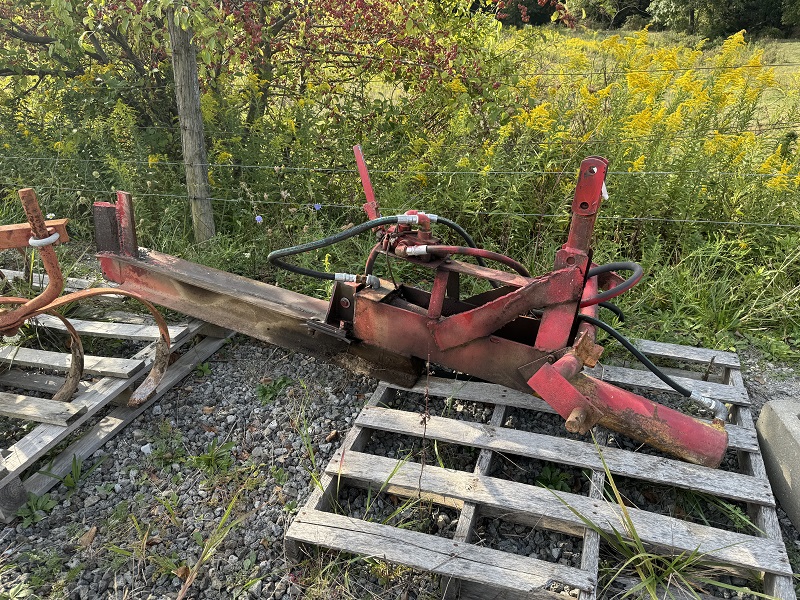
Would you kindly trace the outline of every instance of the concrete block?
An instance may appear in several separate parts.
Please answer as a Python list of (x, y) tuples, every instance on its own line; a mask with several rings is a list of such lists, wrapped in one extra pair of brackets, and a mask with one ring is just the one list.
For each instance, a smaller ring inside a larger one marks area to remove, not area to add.
[(774, 494), (796, 528), (800, 530), (800, 400), (774, 400), (767, 403), (763, 408), (756, 426), (761, 449), (768, 475)]

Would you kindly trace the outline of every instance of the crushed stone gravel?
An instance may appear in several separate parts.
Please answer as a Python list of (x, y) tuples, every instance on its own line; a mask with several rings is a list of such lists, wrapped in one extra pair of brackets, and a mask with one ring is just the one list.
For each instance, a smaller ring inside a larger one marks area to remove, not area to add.
[[(378, 383), (309, 357), (238, 336), (209, 360), (210, 375), (198, 371), (176, 387), (82, 465), (85, 472), (98, 465), (72, 489), (60, 484), (50, 494), (56, 506), (41, 520), (26, 527), (19, 520), (0, 529), (0, 598), (19, 586), (37, 597), (82, 600), (91, 598), (140, 599), (176, 598), (187, 577), (197, 575), (187, 598), (263, 598), (285, 600), (300, 598), (440, 598), (439, 582), (429, 575), (323, 550), (298, 566), (288, 563), (282, 538), (294, 514), (304, 503), (315, 481)], [(459, 515), (454, 510), (418, 503), (403, 504), (395, 498), (346, 487), (340, 490), (339, 503), (342, 513), (388, 522), (451, 538)], [(480, 518), (475, 532), (478, 544), (579, 567), (581, 540), (560, 534), (552, 534), (494, 518)], [(766, 364), (756, 354), (744, 356), (745, 376), (756, 414), (770, 398), (800, 395), (799, 373), (785, 365)], [(448, 468), (472, 470), (478, 453), (468, 449), (413, 443), (400, 435), (372, 435), (367, 450), (379, 455), (399, 458), (424, 452), (427, 460), (446, 460)], [(455, 402), (408, 393), (397, 396), (396, 408), (486, 423), (491, 415), (491, 406), (473, 402)], [(561, 420), (510, 409), (504, 425), (566, 437)], [(546, 463), (504, 456), (497, 471), (509, 479), (535, 484)], [(799, 536), (781, 510), (778, 515), (790, 553), (800, 556)], [(564, 485), (586, 494), (580, 471), (564, 467)], [(664, 499), (649, 499), (632, 483), (625, 492), (639, 505), (657, 504)], [(190, 570), (206, 553), (206, 557), (196, 574)]]

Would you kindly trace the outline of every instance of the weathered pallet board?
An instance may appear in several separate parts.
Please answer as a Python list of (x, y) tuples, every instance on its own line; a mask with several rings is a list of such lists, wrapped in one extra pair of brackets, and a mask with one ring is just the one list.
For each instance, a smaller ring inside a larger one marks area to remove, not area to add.
[[(68, 372), (71, 362), (71, 355), (48, 351), (8, 346), (0, 349), (0, 362), (22, 367), (42, 368), (60, 372)], [(107, 377), (130, 378), (146, 366), (142, 359), (134, 359), (114, 358), (84, 355), (84, 374)]]
[[(59, 376), (15, 369), (12, 369), (4, 373), (0, 374), (0, 386), (47, 393), (54, 393), (60, 389), (66, 379)], [(82, 381), (78, 385), (78, 393), (85, 391), (89, 387), (89, 383)]]
[(638, 339), (634, 339), (633, 343), (641, 352), (649, 356), (678, 360), (683, 362), (707, 365), (713, 362), (714, 366), (736, 369), (740, 369), (740, 362), (738, 356), (732, 352), (692, 347), (674, 344)]
[[(602, 380), (615, 384), (619, 384), (675, 393), (671, 387), (662, 381), (655, 375), (649, 371), (622, 367), (599, 365), (592, 369), (585, 369), (585, 373)], [(710, 398), (717, 399), (725, 403), (730, 403), (743, 406), (749, 406), (750, 402), (746, 390), (724, 384), (703, 381), (685, 377), (672, 377), (675, 381), (691, 390), (696, 391)]]
[[(76, 431), (105, 407), (127, 393), (150, 368), (155, 354), (155, 341), (128, 359), (112, 359), (126, 361), (128, 365), (140, 365), (135, 369), (111, 370), (117, 376), (105, 376), (90, 385), (83, 384), (71, 402), (58, 403), (77, 414), (66, 424), (42, 423), (6, 450), (0, 466), (0, 519), (7, 521), (13, 519), (17, 508), (26, 500), (27, 490), (21, 479), (28, 469), (58, 444), (73, 435)], [(202, 321), (193, 321), (176, 335), (176, 339), (171, 345), (173, 352), (196, 335), (210, 335), (175, 363), (178, 367), (169, 369), (156, 394), (156, 398), (160, 396), (182, 377), (191, 372), (198, 361), (202, 361), (225, 341), (217, 336), (221, 333), (219, 328), (208, 329)], [(120, 407), (105, 418), (83, 438), (72, 444), (73, 453), (84, 458), (109, 439), (143, 410)], [(70, 469), (73, 454), (67, 456), (68, 448), (55, 461), (51, 469), (54, 473), (63, 474)], [(43, 479), (34, 475), (29, 491), (47, 489), (58, 482), (52, 478)], [(50, 353), (60, 365), (42, 365), (38, 360), (32, 363), (48, 370), (57, 370), (64, 365), (64, 355)], [(34, 378), (38, 387), (60, 384), (60, 378), (39, 376)], [(13, 385), (21, 384), (25, 378), (15, 375), (10, 378)], [(0, 384), (9, 385), (8, 379)]]
[(509, 587), (529, 593), (544, 589), (552, 581), (564, 581), (579, 589), (590, 589), (595, 586), (594, 578), (578, 569), (494, 550), (380, 524), (372, 523), (311, 509), (302, 509), (294, 520), (292, 535), (295, 540), (385, 559), (392, 562), (399, 562), (415, 568), (426, 570), (435, 565), (440, 574), (467, 580), (489, 581), (497, 587)]
[(30, 396), (0, 392), (0, 415), (12, 418), (57, 425), (66, 426), (85, 411), (85, 407), (73, 405), (68, 403)]
[[(98, 282), (86, 279), (78, 278), (68, 278), (65, 280), (64, 291), (69, 292), (85, 289), (95, 286)], [(31, 287), (37, 289), (41, 289), (45, 287), (49, 284), (49, 277), (45, 274), (33, 273), (31, 279)], [(2, 269), (2, 272), (8, 280), (19, 279), (26, 280), (27, 276), (24, 272), (16, 270)], [(101, 280), (103, 287), (116, 287), (115, 283)]]
[[(359, 425), (377, 430), (413, 435), (443, 442), (458, 444), (578, 467), (603, 470), (602, 462), (595, 446), (591, 443), (483, 424), (456, 420), (432, 415), (423, 426), (418, 415), (389, 408), (366, 406), (356, 420)], [(666, 459), (656, 456), (632, 453), (618, 448), (603, 448), (603, 457), (611, 473), (655, 483), (670, 485), (742, 501), (774, 506), (769, 482), (762, 479)]]
[[(425, 382), (409, 388), (396, 386), (397, 389), (423, 394), (427, 393), (431, 395), (470, 401), (488, 403), (501, 403), (509, 407), (526, 409), (544, 413), (555, 414), (555, 410), (539, 398), (513, 389), (486, 383), (467, 382), (443, 378), (431, 377)], [(754, 428), (745, 428), (737, 425), (727, 424), (726, 428), (729, 436), (729, 447), (736, 450), (743, 450), (749, 452), (759, 452), (757, 435)]]
[[(154, 341), (160, 338), (159, 327), (152, 325), (91, 321), (76, 319), (70, 319), (71, 324), (81, 336), (87, 336), (116, 339), (125, 339), (135, 341)], [(55, 330), (66, 332), (66, 327), (60, 319), (51, 315), (43, 314), (35, 318), (36, 324)], [(177, 341), (186, 330), (186, 326), (169, 326), (168, 329), (171, 341)]]
[[(604, 431), (598, 430), (595, 443), (511, 429), (503, 426), (508, 407), (550, 413), (554, 411), (537, 397), (491, 384), (432, 378), (410, 389), (382, 384), (360, 414), (345, 440), (326, 468), (316, 489), (286, 533), (287, 555), (298, 560), (305, 544), (315, 544), (357, 554), (365, 554), (441, 575), (444, 599), (495, 598), (505, 600), (553, 596), (547, 589), (552, 581), (577, 588), (582, 600), (594, 600), (598, 592), (595, 585), (584, 587), (567, 582), (568, 575), (541, 569), (541, 565), (529, 563), (526, 574), (539, 578), (522, 580), (505, 571), (502, 578), (445, 568), (433, 558), (418, 561), (413, 558), (420, 546), (448, 551), (457, 559), (476, 547), (472, 539), (478, 516), (495, 517), (518, 524), (583, 537), (583, 548), (578, 572), (596, 582), (601, 541), (599, 535), (588, 529), (573, 509), (606, 531), (625, 531), (618, 506), (604, 499), (605, 471), (599, 455), (598, 445), (611, 475), (746, 503), (761, 534), (740, 533), (629, 507), (628, 512), (642, 541), (653, 550), (668, 555), (699, 550), (705, 557), (735, 573), (763, 572), (766, 592), (784, 600), (795, 599), (790, 566), (778, 525), (774, 499), (764, 469), (736, 354), (643, 341), (636, 342), (651, 357), (714, 367), (722, 384), (683, 377), (681, 383), (732, 405), (732, 422), (726, 425), (731, 449), (738, 451), (740, 468), (738, 472), (715, 470), (668, 458), (604, 446)], [(421, 498), (461, 511), (452, 541), (425, 534), (397, 535), (398, 529), (330, 513), (340, 485), (370, 488), (408, 498)], [(363, 451), (375, 431), (481, 450), (472, 473), (388, 458)], [(492, 476), (492, 459), (496, 455), (524, 457), (592, 471), (588, 495), (557, 492)], [(433, 415), (423, 420), (417, 412), (389, 408), (390, 398), (398, 390), (494, 405), (490, 423), (478, 423)], [(665, 387), (647, 371), (607, 366), (593, 371), (616, 383), (660, 392)], [(530, 583), (547, 581), (533, 588)]]
[[(555, 493), (548, 489), (499, 479), (410, 462), (398, 466), (398, 460), (350, 451), (342, 460), (341, 453), (334, 455), (326, 470), (329, 475), (409, 498), (418, 494), (437, 503), (460, 508), (465, 500), (478, 504), (489, 514), (501, 514), (508, 520), (530, 526), (537, 526), (574, 535), (583, 535), (584, 523), (571, 509), (589, 519), (607, 533), (613, 533), (613, 527), (624, 532), (624, 524), (618, 507), (609, 503), (599, 503), (584, 496), (568, 492)], [(782, 542), (716, 529), (629, 507), (627, 510), (642, 541), (673, 553), (699, 551), (710, 559), (731, 565), (790, 576), (792, 571)]]

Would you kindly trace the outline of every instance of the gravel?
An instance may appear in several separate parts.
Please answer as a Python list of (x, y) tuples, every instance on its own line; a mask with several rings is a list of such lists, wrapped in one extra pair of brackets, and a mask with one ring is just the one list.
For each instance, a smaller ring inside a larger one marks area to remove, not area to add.
[[(288, 564), (282, 543), (286, 528), (313, 488), (312, 473), (320, 473), (378, 383), (311, 358), (238, 336), (209, 360), (211, 375), (196, 374), (186, 379), (83, 464), (84, 471), (101, 462), (74, 490), (59, 484), (50, 494), (56, 505), (41, 521), (24, 528), (19, 520), (0, 531), (0, 599), (18, 584), (42, 598), (175, 598), (210, 539), (219, 542), (197, 573), (188, 598), (379, 598), (406, 599), (442, 597), (434, 577), (382, 563), (322, 551), (299, 565)], [(358, 488), (342, 487), (339, 496), (340, 512), (452, 538), (458, 518), (457, 511), (420, 502), (406, 502), (387, 494), (375, 495)], [(580, 566), (581, 540), (566, 535), (554, 534), (485, 516), (476, 525), (476, 543), (571, 566)], [(466, 447), (414, 442), (400, 435), (373, 434), (364, 451), (387, 457), (424, 456), (428, 465), (441, 460), (450, 469), (472, 470), (478, 453)], [(747, 355), (746, 381), (757, 412), (768, 398), (800, 394), (800, 376), (787, 366), (759, 364), (757, 355)], [(396, 408), (486, 423), (492, 415), (491, 405), (453, 401), (407, 393), (397, 397)], [(497, 462), (499, 476), (533, 485), (544, 475), (545, 462), (505, 456)], [(566, 436), (561, 420), (510, 409), (505, 425), (552, 435)], [(619, 482), (634, 503), (646, 507), (667, 506), (664, 496), (648, 498), (641, 486)], [(561, 467), (565, 489), (586, 494), (588, 484), (580, 471)], [(778, 515), (790, 549), (800, 555), (797, 533), (781, 510)]]

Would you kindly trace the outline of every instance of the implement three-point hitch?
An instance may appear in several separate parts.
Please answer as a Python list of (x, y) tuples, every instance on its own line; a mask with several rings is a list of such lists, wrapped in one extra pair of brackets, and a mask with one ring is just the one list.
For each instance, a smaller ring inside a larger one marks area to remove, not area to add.
[[(726, 408), (718, 401), (697, 395), (666, 376), (613, 329), (598, 319), (598, 307), (617, 308), (607, 302), (635, 285), (643, 274), (640, 266), (629, 262), (594, 265), (590, 243), (598, 210), (605, 193), (606, 159), (589, 156), (580, 166), (567, 241), (556, 254), (553, 272), (532, 278), (525, 266), (506, 256), (479, 248), (463, 228), (447, 218), (413, 210), (402, 215), (380, 216), (360, 149), (356, 148), (356, 158), (367, 198), (368, 221), (322, 240), (271, 252), (268, 259), (275, 265), (306, 275), (334, 281), (332, 298), (327, 302), (137, 247), (132, 207), (129, 196), (120, 192), (117, 204), (98, 202), (94, 206), (98, 256), (105, 277), (121, 286), (115, 289), (198, 318), (288, 348), (297, 349), (375, 377), (406, 386), (412, 386), (430, 364), (540, 396), (565, 419), (568, 431), (585, 435), (596, 423), (693, 463), (718, 467), (727, 449)], [(603, 349), (594, 340), (599, 327), (618, 339), (666, 383), (714, 414), (710, 422), (699, 420), (585, 374), (584, 366), (594, 367)], [(291, 256), (325, 247), (370, 230), (378, 233), (378, 240), (360, 274), (313, 271), (287, 261)], [(380, 255), (431, 270), (433, 282), (431, 292), (406, 284), (396, 285), (373, 275), (373, 266)], [(488, 281), (492, 289), (471, 297), (461, 297), (460, 284), (464, 276)], [(462, 237), (465, 245), (448, 245), (436, 236), (446, 227)], [(485, 266), (488, 260), (510, 268), (503, 271)], [(478, 264), (463, 262), (455, 256), (473, 257)], [(625, 280), (616, 271), (631, 272)]]
[[(598, 326), (625, 340), (597, 318), (598, 307), (637, 284), (643, 272), (636, 263), (592, 264), (590, 243), (598, 210), (605, 191), (606, 159), (591, 156), (581, 163), (572, 209), (572, 219), (567, 242), (556, 254), (553, 272), (532, 278), (525, 267), (511, 258), (477, 248), (471, 237), (455, 223), (446, 218), (413, 210), (401, 215), (380, 217), (360, 149), (356, 147), (356, 157), (366, 195), (367, 222), (322, 240), (271, 252), (271, 263), (304, 275), (336, 281), (327, 308), (318, 300), (152, 252), (140, 253), (135, 244), (134, 220), (128, 206), (100, 203), (95, 206), (99, 257), (106, 277), (158, 304), (282, 345), (307, 351), (377, 377), (407, 385), (413, 384), (427, 362), (540, 396), (565, 419), (568, 431), (584, 434), (597, 423), (688, 461), (718, 467), (728, 444), (723, 422), (728, 412), (718, 401), (697, 396), (668, 378), (637, 352), (638, 357), (676, 390), (714, 412), (712, 423), (704, 422), (582, 373), (584, 365), (594, 367), (603, 349), (594, 342)], [(306, 269), (285, 261), (290, 256), (322, 248), (367, 231), (378, 231), (380, 239), (368, 257), (362, 274), (330, 273)], [(408, 285), (396, 285), (372, 275), (373, 265), (380, 254), (432, 270), (433, 284), (430, 292)], [(473, 277), (490, 281), (492, 290), (467, 298), (460, 297), (460, 278)], [(465, 246), (447, 246), (434, 235), (433, 226), (448, 227), (463, 238)], [(486, 259), (508, 266), (513, 272), (486, 267)], [(454, 256), (475, 256), (477, 265), (456, 260)], [(616, 270), (631, 271), (629, 279), (621, 279)]]

